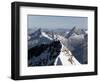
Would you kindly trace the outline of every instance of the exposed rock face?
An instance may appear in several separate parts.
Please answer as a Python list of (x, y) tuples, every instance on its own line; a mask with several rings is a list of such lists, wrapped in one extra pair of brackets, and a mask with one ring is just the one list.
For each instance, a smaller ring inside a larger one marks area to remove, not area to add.
[(60, 52), (62, 46), (61, 45), (60, 41), (54, 41), (50, 44), (43, 44), (39, 46), (34, 47), (28, 50), (28, 58), (29, 62), (28, 65), (31, 66), (43, 66), (54, 65), (54, 63), (56, 59)]
[(44, 34), (46, 33), (41, 31), (43, 30), (39, 29), (33, 33), (29, 35), (30, 37), (30, 39), (28, 41), (28, 49), (29, 49), (38, 45), (45, 44), (50, 44), (52, 41), (52, 37), (51, 39), (48, 35)]

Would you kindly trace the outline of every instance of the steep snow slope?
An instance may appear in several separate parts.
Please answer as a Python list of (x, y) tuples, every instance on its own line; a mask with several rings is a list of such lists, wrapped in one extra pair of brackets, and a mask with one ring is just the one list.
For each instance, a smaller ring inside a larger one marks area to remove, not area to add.
[(87, 45), (88, 36), (87, 38), (88, 34), (83, 30), (75, 27), (68, 33), (67, 38), (67, 42), (68, 46), (67, 47), (72, 53), (78, 61), (82, 64), (87, 64), (88, 62), (87, 63), (88, 59), (87, 51), (88, 43)]
[(80, 64), (72, 54), (62, 43), (62, 46), (61, 51), (58, 57), (56, 58), (55, 65), (80, 65)]

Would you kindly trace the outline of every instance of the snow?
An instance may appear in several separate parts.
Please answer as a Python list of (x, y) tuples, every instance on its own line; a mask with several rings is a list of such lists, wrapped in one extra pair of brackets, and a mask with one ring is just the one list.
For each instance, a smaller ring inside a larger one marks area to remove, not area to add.
[(81, 34), (79, 35), (74, 34), (69, 37), (70, 38), (71, 38), (82, 39), (80, 38), (84, 39), (84, 34)]
[[(40, 37), (39, 41), (41, 42), (45, 42), (45, 39), (47, 40), (47, 39), (51, 41), (54, 40), (52, 39), (59, 40), (60, 41), (62, 46), (61, 51), (59, 55), (56, 59), (54, 63), (54, 65), (64, 65), (62, 66), (71, 65), (80, 65), (80, 64), (77, 60), (67, 48), (66, 45), (68, 45), (64, 43), (67, 43), (67, 39), (64, 37), (60, 35), (55, 35), (54, 33), (54, 38), (49, 37), (49, 36), (44, 32), (39, 33), (42, 35), (39, 35)], [(84, 35), (83, 34), (77, 35), (74, 33), (68, 38), (72, 40), (70, 41), (74, 41), (73, 39), (75, 39), (75, 40), (76, 41), (72, 43), (79, 42), (81, 41), (79, 40), (84, 38)], [(35, 61), (37, 62), (41, 60), (41, 58), (43, 58), (47, 59), (49, 57), (46, 57), (50, 55), (50, 52), (49, 54), (46, 50), (45, 52), (41, 54), (42, 55), (37, 58), (35, 58), (36, 60)], [(32, 59), (34, 59), (33, 57)], [(47, 42), (49, 41), (46, 41)], [(49, 61), (48, 62), (49, 64)]]
[(58, 60), (59, 58), (60, 60), (62, 64), (62, 65), (66, 66), (67, 65), (80, 65), (80, 64), (76, 59), (73, 55), (72, 57), (72, 53), (62, 44), (62, 48), (60, 54), (56, 59), (55, 63), (53, 64), (57, 65), (58, 63), (57, 64)]
[(80, 35), (70, 36), (68, 39), (68, 44), (69, 44), (68, 48), (71, 50), (74, 50), (70, 48), (69, 47), (69, 46), (73, 47), (73, 48), (81, 44), (82, 44), (82, 43), (84, 39), (84, 35), (82, 34)]
[[(42, 44), (47, 44), (51, 43), (53, 39), (51, 38), (44, 32), (39, 33), (39, 31), (36, 32), (38, 33), (34, 33), (31, 37), (33, 38), (29, 39), (31, 41), (28, 41), (28, 47), (29, 49), (35, 46)], [(35, 34), (35, 35), (34, 36), (34, 34)]]
[(51, 40), (54, 40), (48, 36), (45, 32), (42, 32), (42, 35), (47, 38)]
[(66, 34), (64, 35), (66, 35), (70, 32), (68, 31), (64, 33)]
[(84, 31), (86, 32), (87, 35), (88, 33), (88, 31)]

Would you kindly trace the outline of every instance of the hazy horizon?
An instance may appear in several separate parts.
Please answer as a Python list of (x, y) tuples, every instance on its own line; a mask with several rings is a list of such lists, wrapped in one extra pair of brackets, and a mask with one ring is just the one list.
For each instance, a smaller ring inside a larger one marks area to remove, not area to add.
[(88, 21), (87, 23), (88, 19), (87, 17), (76, 17), (72, 16), (74, 17), (70, 16), (56, 16), (42, 15), (28, 15), (27, 19), (28, 17), (28, 28), (32, 29), (36, 29), (40, 28), (45, 29), (72, 29), (74, 26), (82, 29), (87, 29), (88, 27)]

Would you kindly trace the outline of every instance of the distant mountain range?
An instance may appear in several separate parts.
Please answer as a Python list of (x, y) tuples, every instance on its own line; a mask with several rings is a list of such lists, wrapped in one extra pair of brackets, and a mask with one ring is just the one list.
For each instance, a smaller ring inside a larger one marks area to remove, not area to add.
[(87, 64), (87, 33), (82, 29), (78, 29), (80, 28), (73, 27), (69, 32), (65, 33), (67, 32), (61, 32), (64, 34), (62, 34), (58, 32), (58, 33), (54, 31), (45, 31), (41, 29), (39, 29), (33, 32), (29, 33), (28, 34), (28, 66), (40, 66), (57, 65), (72, 65), (83, 64)]

